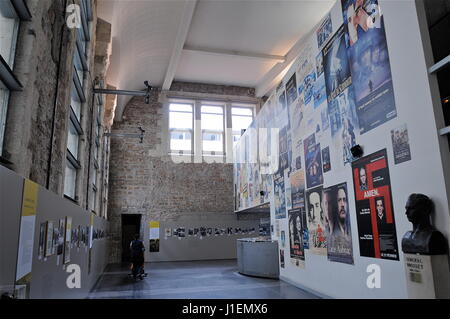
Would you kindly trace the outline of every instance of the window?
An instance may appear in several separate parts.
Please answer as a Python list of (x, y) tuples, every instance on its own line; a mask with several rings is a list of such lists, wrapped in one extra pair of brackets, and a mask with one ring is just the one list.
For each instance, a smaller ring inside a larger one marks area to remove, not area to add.
[(81, 0), (81, 17), (82, 27), (77, 29), (76, 46), (73, 57), (73, 76), (71, 88), (70, 114), (70, 118), (68, 130), (67, 145), (67, 158), (65, 180), (64, 194), (72, 199), (76, 200), (76, 179), (78, 171), (81, 167), (79, 155), (79, 146), (80, 136), (84, 134), (81, 126), (82, 110), (82, 106), (86, 101), (85, 95), (84, 80), (85, 72), (89, 72), (87, 62), (88, 52), (88, 48), (87, 44), (90, 40), (90, 35), (89, 22), (92, 18), (88, 16), (91, 9), (91, 2), (88, 0)]
[(170, 149), (171, 153), (186, 154), (193, 154), (193, 105), (189, 104), (182, 104), (172, 103), (169, 107), (169, 120), (170, 142)]
[(68, 139), (67, 148), (76, 160), (77, 158), (78, 160), (78, 149), (79, 137), (78, 133), (73, 124), (72, 121), (69, 121), (69, 130)]
[(20, 20), (19, 16), (11, 2), (2, 0), (0, 2), (0, 62), (1, 66), (0, 73), (0, 157), (2, 154), (4, 136), (9, 99), (11, 90), (19, 89), (21, 85), (13, 75), (12, 71), (14, 64), (15, 52)]
[(2, 0), (0, 3), (0, 54), (5, 61), (12, 70), (13, 66), (15, 54), (15, 50), (20, 20), (15, 10), (10, 1), (6, 1)]
[(75, 199), (76, 193), (75, 188), (76, 190), (76, 187), (77, 169), (68, 161), (66, 163), (65, 175), (64, 188), (64, 194), (72, 199)]
[(201, 110), (202, 143), (202, 149), (204, 155), (224, 155), (224, 107), (222, 106), (202, 105)]
[(240, 139), (241, 135), (241, 131), (247, 129), (253, 121), (253, 112), (254, 108), (247, 106), (232, 106), (232, 122), (233, 140), (234, 146), (239, 139)]

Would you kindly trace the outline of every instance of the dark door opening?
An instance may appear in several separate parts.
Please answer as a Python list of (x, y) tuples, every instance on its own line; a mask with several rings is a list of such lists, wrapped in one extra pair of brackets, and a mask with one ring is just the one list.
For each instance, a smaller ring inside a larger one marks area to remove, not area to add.
[(130, 251), (130, 244), (136, 234), (140, 234), (141, 215), (123, 214), (122, 217), (122, 262), (128, 262), (131, 260)]

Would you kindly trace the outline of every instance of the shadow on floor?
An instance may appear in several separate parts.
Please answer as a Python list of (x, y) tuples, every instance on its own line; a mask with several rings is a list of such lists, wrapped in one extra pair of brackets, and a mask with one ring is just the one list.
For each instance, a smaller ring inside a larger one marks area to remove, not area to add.
[(136, 281), (128, 276), (130, 272), (128, 264), (109, 264), (105, 271), (87, 298), (153, 299), (314, 299), (318, 297), (282, 281), (271, 279), (251, 277), (239, 274), (237, 270), (237, 260), (218, 260), (213, 261), (168, 262), (154, 263), (145, 263), (145, 271), (149, 274), (145, 279)]

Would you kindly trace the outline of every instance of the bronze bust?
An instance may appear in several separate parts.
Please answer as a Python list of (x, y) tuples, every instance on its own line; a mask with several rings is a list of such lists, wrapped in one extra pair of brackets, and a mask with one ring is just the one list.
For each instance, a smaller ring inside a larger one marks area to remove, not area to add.
[(402, 243), (402, 250), (404, 253), (428, 255), (439, 255), (447, 253), (447, 241), (441, 232), (435, 229), (431, 223), (430, 216), (434, 208), (434, 204), (428, 196), (421, 194), (411, 194), (408, 199), (405, 207), (408, 220), (413, 224), (413, 230), (408, 232), (403, 236)]

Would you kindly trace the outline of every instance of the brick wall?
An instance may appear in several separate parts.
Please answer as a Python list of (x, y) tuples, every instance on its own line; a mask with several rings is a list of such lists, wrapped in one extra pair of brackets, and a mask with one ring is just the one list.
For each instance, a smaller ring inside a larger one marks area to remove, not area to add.
[[(154, 91), (149, 105), (145, 104), (143, 97), (135, 97), (127, 105), (123, 114), (123, 121), (113, 123), (112, 133), (138, 133), (141, 126), (146, 132), (142, 145), (138, 138), (111, 138), (110, 182), (108, 215), (110, 219), (112, 240), (110, 249), (111, 257), (111, 262), (118, 262), (121, 258), (121, 214), (143, 214), (141, 234), (149, 220), (169, 221), (188, 220), (209, 220), (216, 221), (237, 219), (234, 210), (232, 164), (209, 163), (175, 163), (164, 152), (161, 144), (167, 142), (163, 140), (163, 131), (168, 129), (163, 122), (163, 104), (158, 102), (159, 91)], [(254, 89), (238, 87), (178, 82), (174, 82), (170, 91), (178, 91), (229, 95), (254, 96)]]

